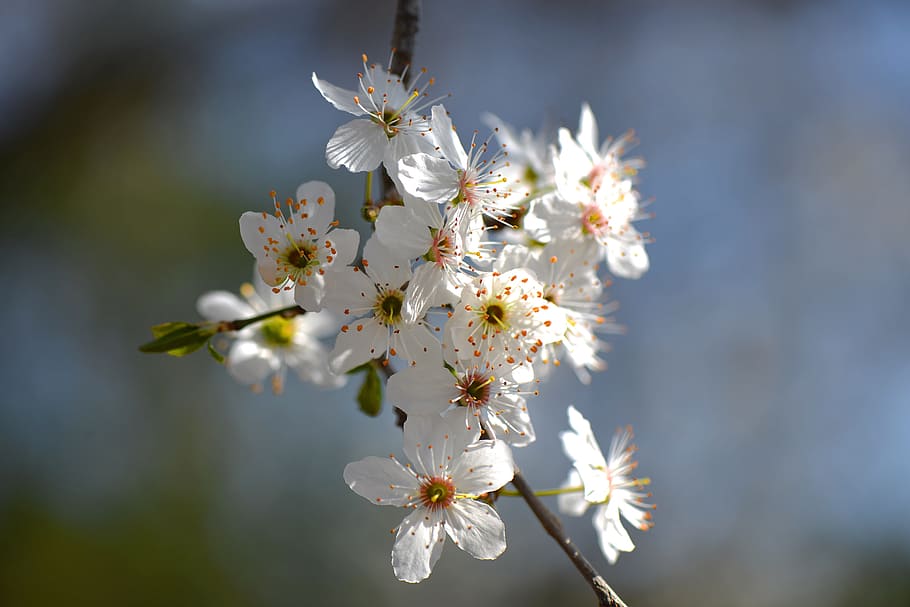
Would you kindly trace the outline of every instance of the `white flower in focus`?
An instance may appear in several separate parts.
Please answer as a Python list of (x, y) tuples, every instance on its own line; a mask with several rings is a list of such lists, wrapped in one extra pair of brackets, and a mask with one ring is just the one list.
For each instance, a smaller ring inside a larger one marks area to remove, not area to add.
[(335, 197), (330, 185), (319, 181), (309, 181), (298, 187), (296, 200), (287, 199), (287, 215), (282, 209), (273, 191), (274, 214), (246, 212), (240, 217), (240, 231), (245, 246), (256, 259), (260, 278), (276, 292), (281, 289), (294, 290), (296, 302), (307, 311), (321, 310), (325, 274), (345, 267), (355, 259), (360, 235), (353, 229), (333, 229), (337, 223), (334, 219)]
[(360, 118), (347, 123), (338, 128), (326, 146), (326, 160), (330, 167), (346, 166), (352, 172), (373, 171), (382, 163), (393, 179), (397, 173), (399, 160), (407, 155), (420, 152), (433, 153), (433, 143), (427, 135), (429, 128), (427, 117), (419, 112), (435, 101), (428, 99), (427, 88), (435, 82), (431, 77), (426, 84), (418, 85), (420, 74), (412, 84), (413, 90), (409, 93), (405, 86), (407, 71), (400, 77), (374, 64), (367, 64), (367, 56), (363, 55), (364, 71), (358, 75), (359, 91), (344, 89), (318, 78), (314, 72), (311, 79), (318, 91), (336, 108)]
[(325, 299), (326, 308), (352, 319), (342, 326), (333, 350), (329, 356), (331, 368), (337, 373), (344, 373), (372, 359), (380, 357), (399, 356), (410, 365), (416, 364), (417, 360), (441, 361), (441, 345), (422, 318), (409, 322), (403, 315), (404, 302), (407, 296), (412, 275), (409, 262), (399, 260), (390, 250), (381, 244), (374, 234), (363, 247), (363, 271), (356, 267), (332, 273), (327, 284)]
[[(338, 323), (328, 312), (309, 312), (288, 318), (277, 315), (246, 327), (232, 335), (235, 339), (225, 358), (225, 364), (229, 372), (238, 382), (258, 388), (270, 376), (273, 391), (277, 394), (282, 391), (287, 368), (293, 370), (301, 380), (323, 387), (338, 387), (345, 384), (346, 377), (333, 374), (327, 364), (327, 350), (318, 339), (337, 333)], [(277, 294), (257, 279), (257, 288), (248, 283), (241, 287), (242, 298), (225, 291), (214, 291), (201, 296), (197, 302), (197, 309), (201, 316), (212, 322), (245, 319), (294, 305), (293, 293), (280, 289)]]
[(514, 477), (514, 466), (508, 446), (500, 441), (478, 441), (478, 432), (467, 430), (464, 425), (443, 417), (414, 416), (406, 421), (404, 427), (404, 452), (411, 464), (403, 465), (395, 458), (369, 457), (347, 465), (344, 471), (344, 479), (351, 489), (374, 504), (412, 509), (397, 529), (392, 555), (392, 567), (399, 580), (416, 583), (428, 577), (441, 553), (446, 534), (460, 548), (475, 558), (488, 560), (497, 558), (506, 548), (505, 527), (496, 510), (476, 498), (502, 487)]
[(461, 360), (469, 360), (484, 355), (493, 358), (501, 354), (511, 367), (508, 378), (517, 383), (525, 383), (533, 379), (532, 363), (543, 345), (559, 341), (565, 333), (567, 320), (564, 312), (544, 298), (544, 286), (526, 269), (519, 268), (502, 273), (494, 272), (482, 273), (463, 289), (461, 297), (445, 327), (447, 343), (451, 344), (452, 355)]
[(447, 210), (459, 218), (462, 225), (466, 227), (473, 221), (479, 221), (484, 213), (494, 218), (511, 211), (512, 205), (507, 202), (508, 190), (504, 187), (506, 180), (500, 169), (505, 163), (505, 154), (500, 152), (488, 159), (483, 158), (488, 146), (488, 142), (476, 143), (474, 134), (468, 152), (464, 148), (444, 107), (438, 104), (432, 108), (431, 124), (434, 138), (444, 158), (440, 158), (424, 153), (407, 156), (400, 160), (398, 178), (404, 190), (416, 197), (428, 202), (447, 205)]
[(568, 407), (569, 424), (573, 430), (559, 433), (566, 455), (572, 460), (574, 468), (564, 486), (568, 488), (583, 486), (583, 495), (574, 492), (559, 495), (558, 502), (560, 512), (574, 516), (581, 516), (590, 505), (597, 504), (593, 520), (601, 549), (611, 565), (616, 562), (620, 552), (628, 552), (634, 550), (634, 545), (622, 523), (620, 516), (637, 528), (644, 531), (651, 527), (651, 512), (656, 506), (644, 504), (643, 500), (652, 495), (638, 490), (650, 482), (646, 479), (636, 479), (629, 475), (638, 465), (632, 459), (635, 449), (631, 443), (632, 437), (631, 428), (621, 429), (614, 437), (610, 445), (609, 458), (605, 459), (588, 422), (573, 406)]
[(389, 400), (409, 415), (439, 415), (453, 408), (460, 413), (465, 427), (469, 430), (475, 431), (483, 427), (488, 428), (493, 439), (502, 439), (514, 447), (528, 445), (536, 439), (526, 404), (525, 394), (537, 394), (536, 390), (530, 392), (521, 390), (519, 386), (497, 373), (502, 365), (482, 358), (465, 362), (455, 361), (450, 370), (442, 366), (419, 365), (400, 371), (390, 378), (387, 385)]
[(604, 284), (598, 276), (597, 251), (596, 244), (589, 241), (578, 242), (557, 240), (540, 247), (531, 248), (521, 245), (506, 245), (493, 266), (498, 271), (524, 267), (534, 273), (543, 284), (543, 298), (561, 309), (567, 315), (566, 332), (559, 341), (542, 347), (539, 359), (538, 376), (543, 377), (548, 372), (549, 364), (559, 367), (563, 354), (583, 384), (591, 383), (590, 371), (604, 371), (607, 364), (597, 355), (610, 347), (598, 338), (594, 332), (621, 333), (625, 330), (608, 315), (618, 308), (617, 302), (603, 302)]
[(382, 208), (375, 223), (375, 235), (381, 243), (404, 259), (420, 258), (425, 262), (415, 268), (404, 303), (404, 316), (406, 321), (413, 322), (422, 316), (429, 307), (455, 303), (463, 287), (469, 278), (470, 267), (465, 260), (466, 248), (480, 249), (478, 239), (466, 242), (464, 230), (460, 229), (457, 219), (444, 217), (438, 206), (415, 198), (404, 193), (404, 206), (387, 205)]

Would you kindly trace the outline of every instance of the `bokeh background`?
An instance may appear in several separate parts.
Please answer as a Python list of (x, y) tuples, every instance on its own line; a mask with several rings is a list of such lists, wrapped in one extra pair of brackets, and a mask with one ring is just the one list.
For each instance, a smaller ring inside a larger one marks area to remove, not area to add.
[[(495, 563), (474, 561), (449, 544), (431, 579), (415, 587), (395, 581), (388, 560), (398, 511), (374, 508), (348, 490), (340, 476), (346, 462), (399, 449), (400, 434), (388, 409), (377, 421), (356, 412), (354, 384), (337, 392), (317, 391), (291, 380), (284, 397), (248, 393), (202, 352), (182, 360), (137, 353), (150, 325), (167, 320), (195, 320), (194, 300), (204, 290), (234, 289), (251, 276), (251, 262), (236, 229), (241, 211), (266, 208), (270, 188), (288, 194), (303, 180), (327, 179), (337, 191), (342, 224), (366, 228), (357, 215), (363, 179), (325, 166), (323, 145), (345, 117), (324, 102), (310, 84), (310, 73), (352, 87), (362, 51), (385, 62), (393, 19), (393, 1), (173, 0), (159, 2), (11, 0), (0, 5), (0, 182), (3, 297), (0, 390), (0, 605), (589, 605), (589, 591), (520, 501), (501, 500), (510, 549)], [(561, 483), (568, 468), (557, 440), (570, 401), (591, 418), (605, 443), (614, 426), (634, 424), (642, 473), (651, 477), (658, 509), (653, 531), (633, 534), (638, 548), (610, 568), (598, 552), (589, 518), (566, 521), (570, 532), (631, 606), (910, 605), (910, 125), (910, 6), (904, 2), (773, 1), (563, 2), (426, 2), (415, 60), (431, 69), (461, 130), (474, 129), (487, 110), (522, 128), (548, 121), (575, 127), (581, 101), (590, 101), (606, 134), (636, 128), (647, 162), (640, 190), (654, 201), (652, 269), (641, 281), (618, 281), (612, 291), (629, 334), (614, 339), (608, 369), (586, 390), (563, 368), (531, 405), (540, 440), (517, 455), (533, 486)]]

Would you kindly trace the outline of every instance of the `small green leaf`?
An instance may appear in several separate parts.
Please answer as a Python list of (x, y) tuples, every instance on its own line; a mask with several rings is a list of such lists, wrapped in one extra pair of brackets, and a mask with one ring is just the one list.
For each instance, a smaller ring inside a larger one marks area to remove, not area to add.
[(367, 415), (375, 417), (380, 413), (383, 399), (383, 391), (382, 382), (376, 369), (374, 364), (369, 364), (365, 370), (363, 383), (358, 391), (357, 400), (360, 410)]
[(190, 353), (202, 347), (216, 332), (216, 327), (208, 322), (202, 325), (182, 322), (169, 322), (153, 326), (150, 330), (156, 339), (140, 346), (138, 350), (148, 353), (165, 353), (179, 357)]
[(212, 344), (210, 340), (207, 345), (208, 352), (212, 357), (216, 361), (221, 364), (224, 364), (225, 358)]

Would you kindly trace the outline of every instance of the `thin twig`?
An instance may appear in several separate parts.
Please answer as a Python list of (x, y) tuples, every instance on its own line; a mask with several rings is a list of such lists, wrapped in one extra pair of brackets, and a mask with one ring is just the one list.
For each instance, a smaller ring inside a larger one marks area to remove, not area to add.
[(628, 607), (624, 603), (576, 546), (566, 532), (560, 519), (546, 507), (542, 500), (536, 495), (522, 475), (516, 470), (512, 483), (521, 495), (546, 531), (559, 545), (591, 587), (597, 597), (599, 606), (614, 607)]
[(250, 325), (271, 317), (278, 316), (287, 319), (306, 313), (304, 309), (296, 305), (292, 305), (284, 308), (274, 310), (246, 319), (239, 319), (231, 321), (222, 321), (217, 324), (217, 333), (238, 331)]

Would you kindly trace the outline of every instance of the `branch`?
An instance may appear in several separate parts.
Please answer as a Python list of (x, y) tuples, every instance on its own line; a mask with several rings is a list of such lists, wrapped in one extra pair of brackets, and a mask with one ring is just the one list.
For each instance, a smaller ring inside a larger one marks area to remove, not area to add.
[(526, 502), (548, 534), (556, 541), (591, 587), (597, 597), (599, 606), (612, 607), (628, 607), (623, 602), (575, 545), (565, 531), (561, 521), (553, 512), (549, 510), (531, 488), (520, 472), (516, 469), (512, 483)]
[[(396, 9), (394, 27), (391, 43), (393, 54), (390, 69), (391, 73), (401, 76), (405, 73), (405, 69), (411, 65), (416, 44), (421, 5), (420, 0), (398, 0)], [(383, 171), (382, 186), (382, 194), (383, 202), (401, 199), (392, 180), (386, 171)], [(412, 80), (412, 75), (408, 69), (409, 75), (403, 83), (406, 89), (408, 81)]]
[(274, 316), (280, 316), (287, 319), (306, 313), (304, 309), (295, 304), (284, 308), (274, 310), (249, 318), (230, 321), (222, 321), (218, 323), (216, 333), (238, 331), (252, 324)]

